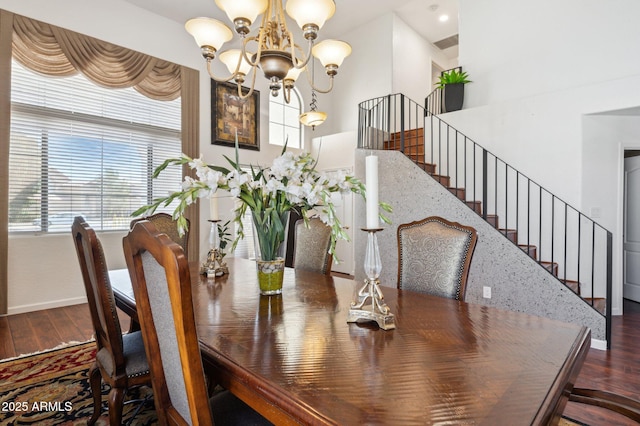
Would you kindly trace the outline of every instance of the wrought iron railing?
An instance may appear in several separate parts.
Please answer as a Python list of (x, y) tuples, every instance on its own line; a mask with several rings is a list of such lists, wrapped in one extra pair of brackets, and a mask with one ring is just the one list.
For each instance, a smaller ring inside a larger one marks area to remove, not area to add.
[[(441, 102), (427, 98), (424, 107), (399, 93), (364, 101), (359, 106), (358, 144), (359, 148), (400, 150), (450, 190), (518, 247), (531, 255), (544, 268), (582, 297), (584, 301), (606, 317), (606, 337), (609, 345), (611, 334), (612, 261), (612, 233), (445, 122), (433, 113), (431, 107), (438, 111)], [(598, 303), (605, 302), (604, 315)], [(431, 94), (441, 99), (438, 89)]]
[(425, 113), (435, 115), (445, 112), (443, 108), (444, 102), (444, 92), (442, 88), (436, 87), (425, 99), (425, 106), (424, 104)]

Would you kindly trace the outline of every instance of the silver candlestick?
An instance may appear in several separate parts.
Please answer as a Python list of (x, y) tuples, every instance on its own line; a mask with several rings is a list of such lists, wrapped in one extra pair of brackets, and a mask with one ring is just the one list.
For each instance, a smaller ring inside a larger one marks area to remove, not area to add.
[(203, 263), (200, 269), (200, 273), (206, 275), (209, 277), (214, 277), (221, 276), (228, 273), (228, 268), (225, 261), (223, 262), (222, 254), (220, 248), (220, 240), (218, 232), (218, 225), (219, 220), (208, 220), (211, 224), (209, 240), (210, 249), (207, 256), (207, 260)]
[[(362, 230), (368, 233), (367, 244), (364, 263), (364, 269), (367, 277), (364, 281), (364, 285), (360, 287), (355, 297), (356, 300), (352, 301), (346, 322), (375, 321), (381, 329), (386, 330), (395, 329), (395, 319), (389, 308), (384, 301), (384, 297), (380, 288), (379, 282), (379, 278), (382, 267), (377, 240), (376, 233), (383, 228), (368, 229), (364, 227)], [(371, 303), (364, 306), (370, 298)]]

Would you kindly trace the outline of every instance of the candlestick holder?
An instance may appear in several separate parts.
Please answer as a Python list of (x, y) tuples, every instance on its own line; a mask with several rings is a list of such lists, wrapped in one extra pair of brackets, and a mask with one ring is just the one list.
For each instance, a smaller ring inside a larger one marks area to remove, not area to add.
[[(386, 330), (395, 329), (395, 318), (384, 301), (384, 297), (380, 288), (379, 278), (382, 267), (377, 240), (376, 233), (383, 228), (363, 228), (362, 230), (368, 233), (364, 264), (365, 273), (367, 276), (364, 281), (364, 285), (358, 289), (354, 299), (351, 303), (348, 314), (347, 322), (352, 322), (375, 321), (381, 329)], [(366, 303), (370, 300), (369, 304)]]
[(200, 269), (200, 273), (209, 277), (218, 277), (229, 273), (228, 268), (226, 264), (223, 260), (222, 254), (220, 248), (220, 240), (218, 232), (218, 227), (217, 225), (220, 220), (208, 220), (211, 224), (209, 238), (209, 243), (210, 249), (207, 256), (207, 260), (202, 265)]

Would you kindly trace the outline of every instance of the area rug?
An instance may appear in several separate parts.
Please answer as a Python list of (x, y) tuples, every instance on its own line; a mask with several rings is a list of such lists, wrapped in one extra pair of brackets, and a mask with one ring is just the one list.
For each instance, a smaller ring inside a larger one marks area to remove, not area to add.
[[(95, 342), (87, 342), (50, 351), (0, 362), (0, 425), (56, 425), (85, 426), (93, 413), (93, 402), (88, 377), (88, 371), (94, 359), (95, 353)], [(145, 404), (126, 404), (123, 410), (123, 423), (141, 426), (158, 424), (152, 402)], [(103, 413), (96, 424), (102, 426), (109, 425), (107, 407), (109, 387), (103, 383), (102, 389)], [(143, 399), (152, 394), (151, 388), (140, 387), (130, 391), (126, 399)], [(560, 421), (560, 426), (575, 426), (584, 424), (564, 418)], [(134, 412), (140, 407), (139, 413)]]
[[(0, 362), (0, 425), (86, 425), (93, 412), (93, 401), (88, 378), (88, 372), (95, 355), (95, 342), (89, 342), (50, 351)], [(126, 404), (123, 411), (123, 423), (127, 424), (132, 417), (131, 425), (152, 425), (157, 423), (155, 411), (152, 403), (142, 404)], [(97, 425), (109, 425), (107, 407), (109, 387), (103, 383), (102, 390), (103, 410)], [(143, 399), (152, 394), (151, 388), (140, 387), (130, 391), (126, 399)], [(133, 417), (135, 412), (140, 406), (140, 411)]]

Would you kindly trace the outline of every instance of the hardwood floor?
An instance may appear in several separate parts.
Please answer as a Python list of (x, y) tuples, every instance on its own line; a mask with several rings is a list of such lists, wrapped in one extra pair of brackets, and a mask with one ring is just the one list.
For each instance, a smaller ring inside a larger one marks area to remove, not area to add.
[[(65, 307), (0, 317), (0, 360), (30, 353), (51, 349), (61, 344), (75, 341), (82, 342), (91, 339), (94, 333), (89, 310), (87, 303)], [(128, 330), (130, 319), (123, 313), (119, 312), (122, 330)]]
[[(612, 323), (612, 347), (610, 351), (590, 350), (576, 383), (576, 387), (604, 390), (627, 396), (636, 399), (640, 399), (640, 304), (625, 299), (623, 306), (624, 316), (614, 316)], [(605, 425), (609, 426), (624, 425), (639, 425), (623, 416), (598, 408), (570, 402), (564, 412), (567, 416), (591, 425)]]
[[(611, 351), (590, 350), (575, 386), (610, 391), (635, 398), (640, 400), (640, 304), (624, 300), (624, 316), (614, 317), (612, 327), (612, 347)], [(93, 335), (88, 304), (82, 304), (67, 307), (0, 317), (0, 360), (22, 354), (45, 350), (70, 341), (87, 341)], [(565, 415), (592, 426), (601, 425), (613, 426), (618, 425), (638, 425), (626, 418), (601, 409), (570, 402), (565, 411)], [(129, 320), (126, 314), (120, 313), (122, 330), (129, 330)]]

